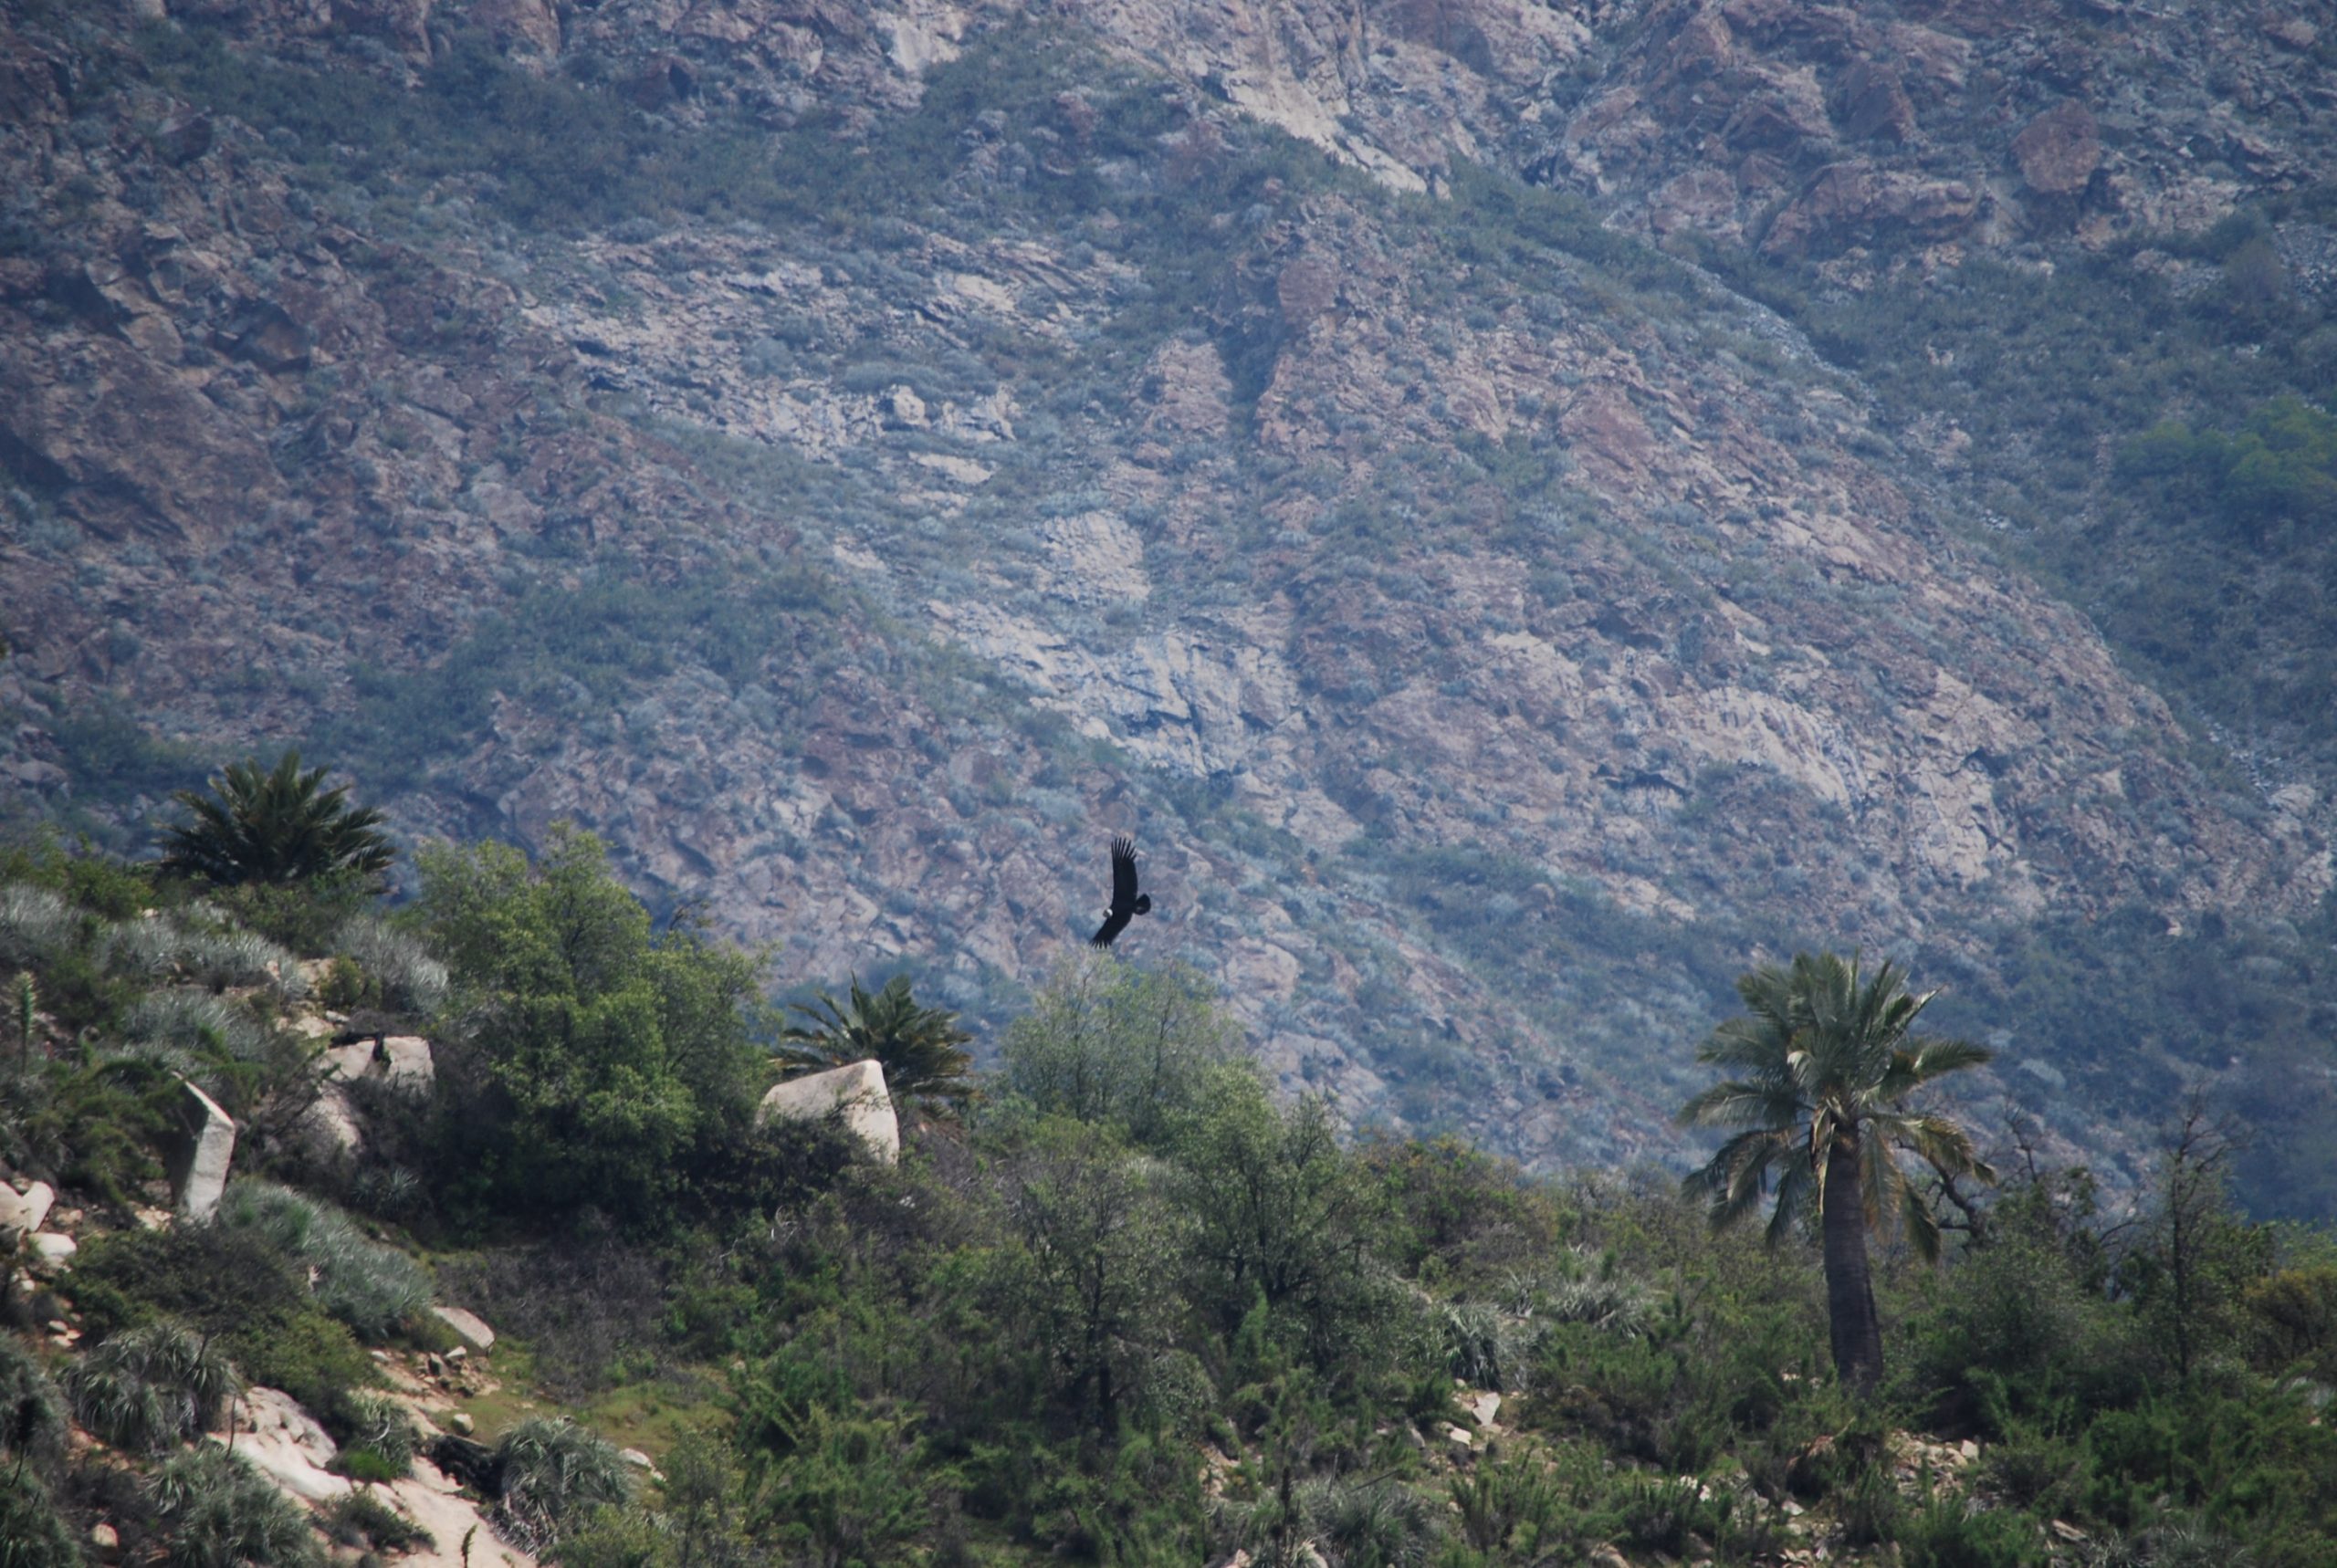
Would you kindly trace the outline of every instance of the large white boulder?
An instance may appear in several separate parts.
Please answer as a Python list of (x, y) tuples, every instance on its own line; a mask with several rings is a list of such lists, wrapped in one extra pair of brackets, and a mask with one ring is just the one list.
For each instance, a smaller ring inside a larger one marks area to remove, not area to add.
[(181, 1139), (168, 1166), (177, 1211), (193, 1219), (207, 1219), (215, 1212), (228, 1176), (236, 1134), (236, 1123), (195, 1084), (183, 1081), (179, 1113)]
[(432, 1086), (435, 1077), (435, 1064), (430, 1044), (424, 1037), (390, 1036), (382, 1040), (381, 1063), (383, 1078), (391, 1087), (413, 1093), (422, 1093)]
[(861, 1139), (874, 1156), (886, 1165), (896, 1164), (900, 1146), (898, 1123), (879, 1063), (872, 1059), (793, 1079), (776, 1085), (765, 1094), (757, 1111), (758, 1126), (776, 1118), (815, 1120), (839, 1114), (845, 1128)]
[(18, 1238), (39, 1230), (56, 1199), (54, 1190), (46, 1182), (33, 1181), (22, 1193), (5, 1183), (0, 1183), (0, 1248), (12, 1243)]
[(495, 1331), (482, 1320), (466, 1309), (437, 1304), (432, 1308), (434, 1314), (451, 1328), (471, 1347), (484, 1354), (491, 1352), (496, 1341)]

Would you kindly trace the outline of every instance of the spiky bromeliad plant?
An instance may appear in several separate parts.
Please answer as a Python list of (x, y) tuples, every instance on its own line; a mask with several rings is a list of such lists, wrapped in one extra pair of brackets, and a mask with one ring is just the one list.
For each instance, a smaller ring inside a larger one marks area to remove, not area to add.
[(1913, 1092), (1938, 1077), (1989, 1061), (1990, 1051), (1967, 1042), (1916, 1035), (1914, 1022), (1937, 992), (1909, 995), (1900, 971), (1887, 961), (1868, 977), (1857, 957), (1798, 954), (1787, 968), (1766, 964), (1737, 979), (1746, 1015), (1722, 1023), (1698, 1051), (1698, 1061), (1742, 1073), (1696, 1094), (1679, 1113), (1682, 1124), (1741, 1129), (1686, 1184), (1711, 1195), (1713, 1228), (1737, 1224), (1775, 1193), (1767, 1236), (1772, 1245), (1813, 1214), (1821, 1228), (1833, 1360), (1845, 1385), (1866, 1393), (1878, 1385), (1882, 1369), (1880, 1328), (1869, 1278), (1867, 1232), (1894, 1221), (1927, 1261), (1939, 1252), (1940, 1228), (1926, 1195), (1902, 1170), (1895, 1152), (1905, 1148), (1945, 1176), (1994, 1179), (1962, 1128), (1948, 1119), (1903, 1108)]
[(928, 1109), (962, 1104), (971, 1094), (969, 1053), (961, 1048), (974, 1037), (957, 1026), (955, 1011), (919, 1005), (912, 996), (910, 977), (902, 973), (872, 996), (852, 979), (847, 1009), (823, 992), (814, 1005), (795, 1007), (810, 1022), (788, 1028), (782, 1035), (781, 1061), (796, 1071), (812, 1071), (869, 1059), (878, 1061), (896, 1104), (919, 1103)]
[(380, 827), (384, 818), (378, 809), (350, 804), (347, 785), (323, 789), (326, 768), (301, 769), (298, 750), (287, 750), (273, 768), (264, 772), (256, 758), (230, 764), (211, 783), (212, 795), (180, 789), (173, 798), (192, 814), (191, 821), (166, 830), (164, 868), (224, 886), (304, 883), (327, 877), (377, 878), (390, 867), (395, 852)]

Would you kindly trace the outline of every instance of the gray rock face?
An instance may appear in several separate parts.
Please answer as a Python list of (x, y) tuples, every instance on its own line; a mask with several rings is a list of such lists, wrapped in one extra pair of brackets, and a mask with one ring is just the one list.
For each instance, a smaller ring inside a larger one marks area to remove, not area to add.
[(900, 1145), (898, 1124), (879, 1063), (872, 1059), (784, 1082), (767, 1092), (757, 1111), (758, 1126), (776, 1118), (817, 1119), (839, 1113), (845, 1128), (858, 1137), (879, 1161), (889, 1166), (897, 1162)]
[(206, 1219), (215, 1212), (228, 1176), (236, 1134), (236, 1123), (194, 1084), (183, 1082), (179, 1113), (182, 1137), (168, 1165), (174, 1201), (179, 1212), (191, 1218)]

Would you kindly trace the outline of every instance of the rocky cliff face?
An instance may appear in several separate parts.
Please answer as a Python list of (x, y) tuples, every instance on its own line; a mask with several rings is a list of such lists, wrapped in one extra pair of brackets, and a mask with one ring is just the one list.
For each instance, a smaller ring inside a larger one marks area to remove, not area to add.
[[(1214, 971), (1286, 1081), (1334, 1089), (1355, 1117), (1455, 1125), (1537, 1162), (1664, 1152), (1692, 1041), (1757, 944), (1865, 943), (1995, 985), (2008, 932), (2108, 911), (2300, 913), (2330, 888), (2326, 812), (2310, 782), (2233, 785), (2074, 612), (1991, 553), (1946, 428), (1910, 429), (1775, 314), (1629, 236), (1681, 238), (1807, 264), (1839, 287), (1899, 266), (1942, 272), (1984, 249), (2049, 267), (2051, 248), (2213, 224), (2250, 192), (2321, 177), (2329, 16), (1994, 5), (1572, 4), (865, 5), (842, 0), (168, 2), (166, 23), (16, 3), (0, 39), (0, 155), (16, 204), (0, 246), (0, 448), (13, 485), (4, 571), (15, 776), (60, 802), (77, 788), (65, 717), (110, 692), (154, 729), (223, 754), (308, 736), (334, 747), (406, 828), (535, 836), (566, 818), (610, 837), (645, 885), (707, 906), (807, 982), (913, 962), (953, 1004), (994, 1010), (1045, 971), (1101, 899), (1105, 832), (1137, 830), (1160, 911), (1127, 944)], [(527, 105), (529, 82), (623, 107), (575, 128), (570, 194), (523, 207), (520, 166), (465, 166), (459, 145), (350, 145), (299, 103)], [(741, 149), (739, 182), (683, 201), (686, 148)], [(2070, 1101), (2049, 1136), (2114, 1153), (2126, 1136)], [(637, 214), (612, 216), (605, 186), (643, 172)]]

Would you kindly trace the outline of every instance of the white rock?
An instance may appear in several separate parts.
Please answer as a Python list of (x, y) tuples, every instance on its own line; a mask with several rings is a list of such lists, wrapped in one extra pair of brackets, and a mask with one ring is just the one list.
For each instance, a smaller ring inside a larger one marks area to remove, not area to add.
[(23, 1193), (5, 1184), (0, 1184), (0, 1239), (37, 1232), (47, 1218), (55, 1198), (54, 1191), (46, 1182), (34, 1181)]
[(435, 1064), (429, 1041), (422, 1037), (393, 1036), (383, 1040), (381, 1052), (383, 1080), (393, 1087), (410, 1092), (419, 1093), (430, 1088), (435, 1081)]
[[(398, 1568), (536, 1568), (535, 1558), (500, 1540), (481, 1515), (477, 1505), (460, 1496), (459, 1487), (426, 1460), (415, 1459), (410, 1478), (371, 1490), (431, 1534), (434, 1546), (399, 1556)], [(467, 1558), (462, 1549), (469, 1537)]]
[(496, 1333), (477, 1316), (465, 1309), (440, 1305), (432, 1309), (435, 1316), (450, 1327), (470, 1346), (483, 1353), (492, 1352), (496, 1338)]
[(34, 1268), (37, 1273), (51, 1274), (64, 1270), (78, 1249), (76, 1242), (68, 1235), (43, 1232), (32, 1235), (28, 1239), (34, 1257)]
[(287, 1494), (306, 1503), (328, 1502), (350, 1493), (352, 1483), (327, 1469), (337, 1456), (337, 1446), (318, 1422), (284, 1392), (257, 1385), (247, 1389), (231, 1406), (229, 1431), (207, 1434), (211, 1440), (231, 1448)]
[(192, 1218), (207, 1219), (215, 1212), (228, 1176), (236, 1134), (236, 1123), (194, 1084), (182, 1081), (182, 1097), (179, 1108), (182, 1139), (170, 1162), (172, 1186), (178, 1211)]
[(1471, 1415), (1480, 1427), (1488, 1427), (1493, 1425), (1503, 1401), (1501, 1394), (1488, 1391), (1480, 1391), (1462, 1396), (1460, 1403)]
[(776, 1085), (766, 1093), (757, 1111), (759, 1126), (775, 1118), (817, 1119), (838, 1113), (845, 1128), (859, 1137), (879, 1161), (889, 1166), (897, 1162), (900, 1145), (898, 1124), (879, 1064), (872, 1059), (797, 1078)]
[(330, 1047), (322, 1052), (326, 1078), (336, 1081), (352, 1082), (365, 1076), (373, 1065), (376, 1054), (374, 1042), (370, 1039), (345, 1045)]

